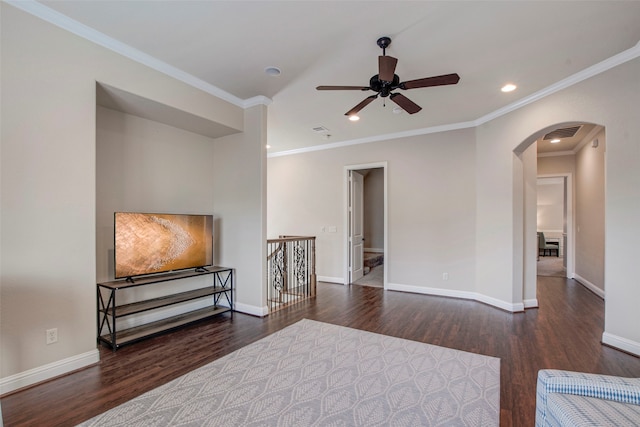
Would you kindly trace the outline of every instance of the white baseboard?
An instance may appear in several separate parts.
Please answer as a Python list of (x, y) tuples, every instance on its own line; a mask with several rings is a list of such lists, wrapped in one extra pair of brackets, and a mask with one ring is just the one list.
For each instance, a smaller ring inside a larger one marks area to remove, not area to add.
[(235, 302), (235, 311), (255, 316), (262, 317), (266, 316), (268, 313), (268, 307), (266, 306), (261, 307)]
[(574, 278), (574, 279), (591, 291), (603, 299), (605, 299), (605, 291), (601, 289), (594, 284), (575, 273)]
[(523, 301), (524, 307), (525, 309), (530, 308), (535, 308), (539, 307), (538, 300), (536, 299), (528, 299), (530, 300), (525, 300)]
[(461, 291), (445, 289), (424, 287), (391, 283), (387, 283), (386, 290), (398, 291), (416, 293), (439, 296), (473, 300), (480, 302), (511, 312), (519, 312), (524, 311), (524, 303), (510, 303), (475, 292)]
[(0, 379), (0, 396), (22, 388), (60, 376), (68, 373), (97, 363), (100, 361), (98, 348), (94, 350), (39, 367)]
[(638, 356), (640, 356), (640, 343), (621, 337), (605, 332), (604, 332), (602, 336), (602, 342), (608, 345)]
[(319, 276), (318, 276), (316, 277), (317, 281), (332, 283), (343, 284), (345, 284), (344, 278), (340, 277)]
[(384, 249), (382, 248), (363, 248), (364, 252), (379, 253), (383, 253), (384, 255)]

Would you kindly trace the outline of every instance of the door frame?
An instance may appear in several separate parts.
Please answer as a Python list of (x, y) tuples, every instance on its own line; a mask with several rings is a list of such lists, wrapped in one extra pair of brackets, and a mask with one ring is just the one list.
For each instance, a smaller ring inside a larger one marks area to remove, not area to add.
[(344, 285), (349, 285), (351, 276), (350, 271), (350, 259), (349, 254), (350, 250), (349, 233), (349, 191), (350, 187), (349, 176), (349, 172), (367, 169), (379, 168), (383, 169), (383, 193), (384, 204), (383, 213), (384, 217), (383, 226), (385, 267), (383, 277), (383, 287), (387, 290), (389, 266), (388, 260), (390, 259), (388, 245), (388, 168), (387, 161), (349, 165), (343, 167), (343, 225), (344, 235), (343, 246), (344, 250), (343, 255), (343, 269)]
[(550, 174), (541, 174), (537, 175), (537, 178), (564, 178), (565, 182), (565, 196), (566, 226), (566, 244), (564, 249), (566, 258), (566, 272), (565, 276), (572, 279), (575, 278), (575, 245), (574, 222), (573, 180), (573, 178), (571, 173), (555, 173)]

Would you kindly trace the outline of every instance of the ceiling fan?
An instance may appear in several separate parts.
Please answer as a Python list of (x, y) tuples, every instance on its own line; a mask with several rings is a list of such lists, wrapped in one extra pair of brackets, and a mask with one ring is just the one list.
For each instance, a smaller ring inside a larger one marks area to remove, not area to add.
[(401, 82), (399, 76), (395, 74), (395, 70), (398, 59), (390, 56), (386, 56), (386, 49), (390, 44), (392, 40), (388, 37), (382, 37), (377, 40), (377, 44), (383, 51), (383, 55), (379, 57), (379, 73), (370, 78), (369, 86), (318, 86), (316, 90), (357, 90), (366, 91), (371, 90), (377, 93), (366, 98), (346, 113), (347, 116), (354, 116), (365, 107), (379, 96), (384, 98), (388, 97), (408, 113), (413, 114), (421, 110), (422, 108), (400, 93), (391, 93), (398, 88), (403, 90), (436, 86), (457, 84), (460, 79), (459, 75), (455, 73)]

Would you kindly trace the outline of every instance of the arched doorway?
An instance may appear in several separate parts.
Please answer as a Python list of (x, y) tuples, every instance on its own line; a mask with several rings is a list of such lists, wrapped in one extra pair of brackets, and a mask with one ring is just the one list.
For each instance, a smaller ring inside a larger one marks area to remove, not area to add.
[[(604, 297), (604, 181), (606, 137), (604, 128), (596, 124), (581, 122), (567, 122), (550, 125), (536, 132), (522, 142), (513, 152), (520, 163), (514, 166), (521, 171), (521, 180), (514, 180), (514, 194), (521, 193), (522, 213), (522, 250), (513, 256), (521, 256), (524, 308), (537, 307), (536, 289), (538, 254), (538, 234), (539, 228), (537, 198), (537, 177), (561, 177), (565, 179), (568, 198), (566, 220), (559, 237), (566, 259), (566, 277), (574, 278), (593, 292)], [(550, 149), (552, 136), (567, 129), (578, 129), (567, 143)]]

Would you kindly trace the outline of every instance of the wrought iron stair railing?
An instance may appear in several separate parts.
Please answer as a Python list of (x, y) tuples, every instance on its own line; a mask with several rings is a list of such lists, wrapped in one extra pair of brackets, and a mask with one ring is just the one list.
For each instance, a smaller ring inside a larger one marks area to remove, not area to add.
[(316, 293), (315, 252), (315, 237), (295, 236), (280, 236), (280, 238), (267, 240), (267, 296), (269, 311), (271, 313), (286, 307), (303, 301), (315, 297)]

